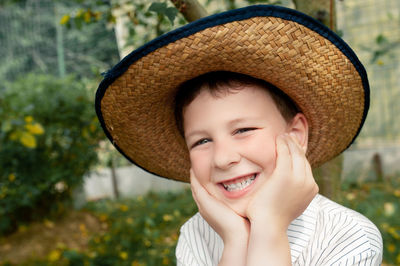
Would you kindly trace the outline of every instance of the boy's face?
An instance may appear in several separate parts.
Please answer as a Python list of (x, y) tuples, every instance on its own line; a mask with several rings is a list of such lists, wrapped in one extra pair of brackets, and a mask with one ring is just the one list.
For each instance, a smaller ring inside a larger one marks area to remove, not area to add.
[(232, 92), (227, 91), (216, 97), (211, 95), (208, 91), (204, 90), (184, 109), (183, 115), (185, 139), (189, 150), (192, 170), (199, 183), (213, 196), (226, 204), (238, 214), (245, 217), (246, 209), (251, 197), (263, 181), (269, 178), (275, 168), (276, 156), (276, 145), (275, 140), (278, 135), (288, 131), (288, 125), (278, 110), (270, 95), (264, 89), (254, 86), (248, 85)]

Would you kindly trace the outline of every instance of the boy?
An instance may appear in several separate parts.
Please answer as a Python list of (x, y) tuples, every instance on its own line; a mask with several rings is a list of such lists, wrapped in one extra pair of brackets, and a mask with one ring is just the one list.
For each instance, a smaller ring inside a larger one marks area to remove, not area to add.
[[(183, 226), (177, 248), (177, 260), (183, 265), (282, 265), (300, 264), (307, 265), (358, 264), (378, 264), (380, 259), (380, 243), (379, 232), (372, 223), (358, 214), (336, 204), (321, 196), (316, 196), (318, 189), (311, 172), (311, 168), (305, 156), (308, 134), (308, 125), (306, 117), (297, 111), (295, 105), (282, 93), (266, 82), (239, 74), (227, 72), (211, 72), (184, 83), (180, 88), (177, 95), (177, 116), (178, 126), (183, 133), (189, 150), (191, 165), (191, 182), (193, 194), (201, 215), (196, 215)], [(335, 220), (336, 225), (330, 225), (328, 221), (335, 215), (343, 216)], [(289, 226), (289, 238), (293, 242), (290, 248), (287, 234)], [(342, 247), (351, 246), (343, 249), (336, 248), (339, 243)], [(355, 247), (362, 251), (352, 252)], [(323, 224), (319, 224), (319, 219), (323, 219)], [(302, 217), (296, 218), (306, 210)], [(334, 239), (335, 234), (341, 235)]]
[(365, 70), (351, 49), (334, 33), (306, 15), (289, 9), (273, 6), (252, 6), (204, 18), (160, 37), (133, 52), (107, 73), (96, 94), (96, 110), (106, 134), (120, 152), (137, 165), (160, 176), (191, 183), (194, 198), (200, 211), (182, 227), (176, 253), (179, 265), (378, 265), (382, 258), (382, 239), (376, 227), (364, 217), (320, 196), (310, 169), (329, 160), (347, 148), (358, 134), (365, 120), (369, 104), (369, 88)]

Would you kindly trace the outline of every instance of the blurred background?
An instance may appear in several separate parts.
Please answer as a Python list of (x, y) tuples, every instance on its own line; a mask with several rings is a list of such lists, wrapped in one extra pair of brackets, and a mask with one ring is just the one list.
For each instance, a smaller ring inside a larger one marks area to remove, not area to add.
[[(100, 128), (94, 109), (94, 94), (103, 74), (132, 50), (159, 35), (204, 15), (258, 3), (281, 5), (297, 9), (314, 17), (335, 31), (353, 48), (367, 69), (371, 87), (371, 107), (366, 123), (358, 139), (343, 155), (314, 171), (323, 194), (365, 215), (377, 225), (384, 239), (384, 265), (400, 265), (400, 118), (400, 10), (400, 0), (260, 0), (187, 0), (183, 1), (131, 0), (0, 0), (0, 260), (0, 265), (175, 265), (174, 251), (180, 227), (197, 210), (187, 185), (153, 176), (132, 165), (113, 149)], [(187, 14), (192, 9), (194, 16)]]

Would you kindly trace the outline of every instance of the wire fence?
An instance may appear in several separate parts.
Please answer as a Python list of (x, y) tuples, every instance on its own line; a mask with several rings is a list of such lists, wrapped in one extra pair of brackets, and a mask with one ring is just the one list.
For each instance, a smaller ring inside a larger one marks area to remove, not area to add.
[(119, 60), (118, 51), (113, 30), (101, 21), (92, 24), (84, 25), (81, 29), (76, 28), (68, 29), (59, 23), (62, 15), (79, 11), (75, 2), (42, 0), (26, 0), (0, 6), (0, 61), (0, 76), (3, 80), (12, 81), (29, 72), (42, 73), (61, 76), (68, 74), (74, 74), (78, 76), (98, 77), (99, 73), (108, 69)]
[(400, 113), (400, 70), (400, 1), (396, 0), (343, 0), (337, 2), (337, 15), (338, 29), (342, 31), (343, 37), (356, 52), (360, 59), (365, 65), (369, 78), (371, 89), (371, 104), (369, 114), (363, 129), (358, 140), (358, 144), (373, 145), (377, 145), (377, 143), (400, 143), (400, 120), (398, 116)]

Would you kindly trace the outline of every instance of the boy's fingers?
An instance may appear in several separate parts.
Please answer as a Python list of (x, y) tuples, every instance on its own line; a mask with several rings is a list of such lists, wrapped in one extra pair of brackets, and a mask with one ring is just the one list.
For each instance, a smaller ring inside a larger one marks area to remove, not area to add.
[(317, 185), (313, 176), (311, 166), (308, 161), (306, 157), (304, 149), (300, 145), (295, 136), (292, 135), (289, 144), (289, 148), (292, 155), (293, 165), (293, 171), (298, 177), (303, 178), (305, 187), (311, 193), (308, 195), (313, 196), (318, 193), (319, 189)]
[(276, 164), (275, 171), (280, 173), (285, 172), (289, 169), (293, 168), (292, 167), (292, 164), (290, 158), (290, 153), (288, 145), (284, 135), (280, 135), (276, 137), (276, 154), (277, 152), (276, 160)]
[(306, 175), (306, 168), (307, 160), (303, 149), (298, 142), (296, 138), (297, 137), (292, 134), (290, 134), (287, 138), (288, 145), (292, 161), (293, 169), (293, 173), (295, 173), (295, 176), (301, 177)]

